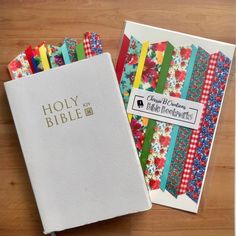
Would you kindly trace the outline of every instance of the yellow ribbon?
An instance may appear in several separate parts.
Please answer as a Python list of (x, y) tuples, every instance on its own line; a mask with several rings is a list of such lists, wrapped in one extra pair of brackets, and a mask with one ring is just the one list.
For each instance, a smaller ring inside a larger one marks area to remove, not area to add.
[[(149, 45), (149, 43), (150, 42), (146, 41), (142, 44), (142, 47), (141, 52), (138, 65), (135, 77), (133, 84), (133, 88), (138, 88), (141, 82), (142, 74), (144, 66), (145, 60), (147, 53)], [(132, 116), (132, 114), (128, 114), (128, 118), (129, 122), (131, 122)]]

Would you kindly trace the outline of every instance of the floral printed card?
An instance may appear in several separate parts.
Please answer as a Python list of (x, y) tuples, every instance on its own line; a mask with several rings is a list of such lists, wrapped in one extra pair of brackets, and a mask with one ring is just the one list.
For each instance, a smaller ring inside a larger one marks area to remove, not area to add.
[[(147, 186), (153, 203), (164, 205), (192, 212), (197, 213), (200, 201), (214, 139), (233, 57), (235, 46), (230, 44), (145, 25), (127, 21), (125, 26), (124, 35), (118, 60), (116, 70), (121, 91), (123, 97), (135, 143)], [(196, 119), (197, 123), (187, 125)]]

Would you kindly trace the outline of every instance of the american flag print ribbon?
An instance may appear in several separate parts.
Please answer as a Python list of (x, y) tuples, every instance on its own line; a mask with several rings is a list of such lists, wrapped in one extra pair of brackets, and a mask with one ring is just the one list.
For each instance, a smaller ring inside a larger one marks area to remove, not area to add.
[(203, 181), (205, 174), (208, 162), (210, 151), (212, 144), (221, 106), (228, 77), (230, 68), (231, 60), (226, 56), (223, 53), (219, 52), (219, 57), (218, 55), (215, 71), (212, 79), (212, 83), (208, 97), (207, 101), (205, 114), (203, 119), (196, 150), (193, 163), (192, 170), (186, 193), (196, 204), (200, 197), (202, 186)]
[(180, 184), (179, 191), (179, 195), (181, 194), (185, 194), (187, 189), (187, 187), (191, 173), (192, 166), (195, 153), (198, 140), (199, 140), (199, 134), (201, 129), (202, 123), (202, 121), (204, 117), (207, 100), (209, 95), (213, 77), (216, 66), (217, 60), (219, 53), (215, 53), (210, 56), (210, 59), (208, 68), (201, 97), (200, 103), (204, 104), (204, 106), (202, 114), (201, 121), (197, 130), (193, 130), (190, 138), (189, 147), (186, 158), (183, 172), (182, 177)]
[[(179, 192), (179, 188), (182, 176), (185, 161), (188, 149), (189, 143), (190, 138), (192, 133), (192, 129), (185, 127), (179, 127), (178, 133), (174, 150), (173, 156), (171, 162), (170, 169), (167, 181), (166, 190), (172, 194), (173, 196), (177, 197)], [(199, 48), (197, 54), (195, 63), (193, 73), (190, 84), (186, 99), (192, 101), (196, 102), (200, 102), (202, 90), (203, 90), (204, 82), (209, 62), (210, 56), (203, 48)]]

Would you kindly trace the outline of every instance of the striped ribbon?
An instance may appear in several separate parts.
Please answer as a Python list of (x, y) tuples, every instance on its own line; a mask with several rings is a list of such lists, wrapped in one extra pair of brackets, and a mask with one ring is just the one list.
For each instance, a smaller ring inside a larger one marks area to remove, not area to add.
[[(174, 151), (171, 162), (170, 169), (167, 181), (166, 188), (172, 195), (176, 197), (178, 196), (179, 188), (182, 176), (185, 161), (188, 149), (189, 143), (190, 138), (192, 133), (192, 129), (185, 127), (179, 127), (175, 146)], [(203, 49), (199, 47), (197, 54), (193, 72), (190, 83), (189, 89), (187, 95), (187, 100), (195, 101), (196, 102), (200, 102), (201, 98), (201, 94), (203, 89), (204, 83), (205, 78), (208, 66), (210, 57), (208, 53)]]

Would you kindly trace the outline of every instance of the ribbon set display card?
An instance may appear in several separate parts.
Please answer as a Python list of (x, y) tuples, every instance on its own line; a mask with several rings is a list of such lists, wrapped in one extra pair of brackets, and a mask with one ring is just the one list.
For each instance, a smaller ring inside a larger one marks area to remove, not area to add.
[(84, 35), (84, 40), (79, 44), (75, 38), (65, 38), (63, 43), (57, 46), (48, 44), (44, 42), (33, 48), (31, 45), (26, 48), (24, 52), (22, 52), (18, 55), (9, 63), (8, 68), (10, 73), (11, 79), (17, 79), (25, 77), (36, 73), (68, 64), (77, 61), (97, 55), (103, 53), (102, 44), (100, 37), (97, 33), (93, 32), (86, 32)]
[(234, 45), (167, 30), (131, 22), (126, 22), (122, 43), (116, 69), (118, 81), (132, 131), (134, 140), (143, 171), (146, 183), (150, 192), (151, 202), (197, 213), (211, 151), (226, 87), (234, 52)]

